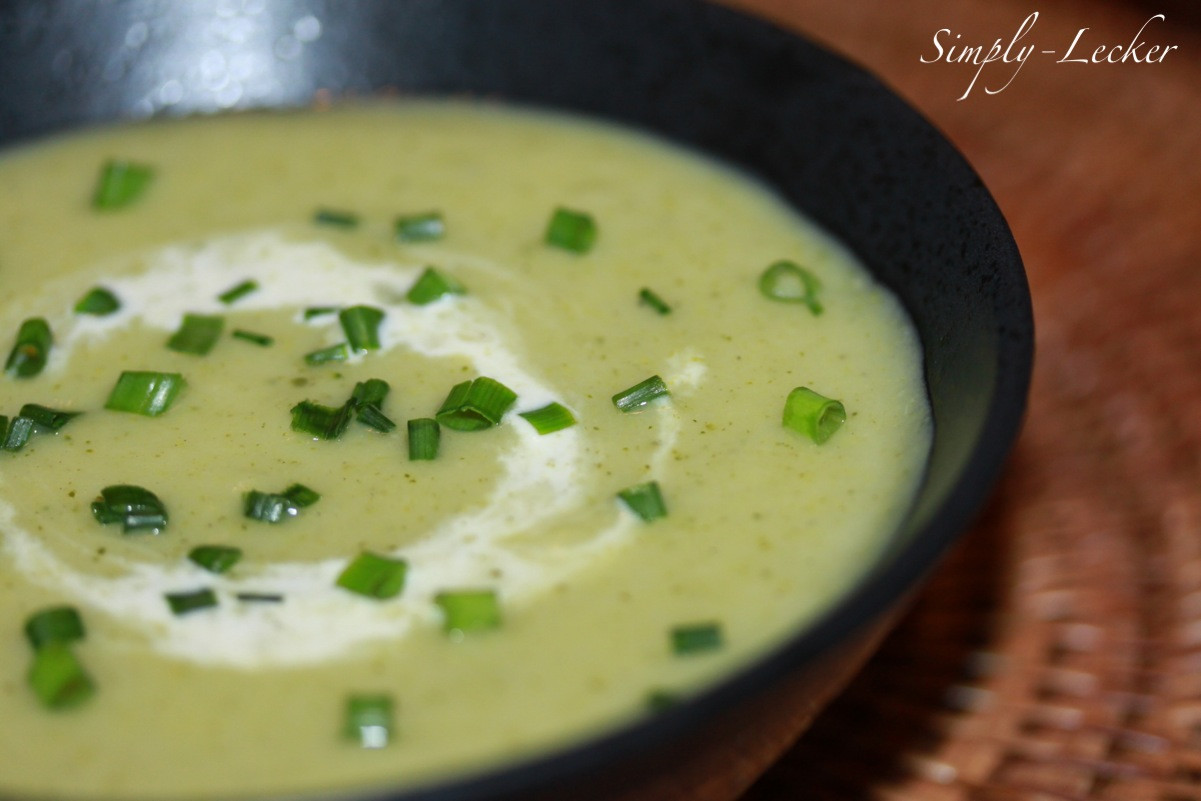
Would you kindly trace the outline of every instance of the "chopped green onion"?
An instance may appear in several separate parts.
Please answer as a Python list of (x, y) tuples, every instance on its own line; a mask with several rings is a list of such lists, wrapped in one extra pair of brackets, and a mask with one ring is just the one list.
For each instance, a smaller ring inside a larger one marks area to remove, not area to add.
[(153, 167), (124, 160), (112, 160), (103, 165), (95, 189), (92, 200), (93, 207), (100, 210), (112, 210), (124, 207), (136, 201), (145, 191), (153, 179), (155, 172)]
[(409, 459), (413, 461), (420, 460), (433, 460), (437, 457), (440, 445), (440, 427), (438, 422), (431, 418), (410, 419), (407, 423)]
[(588, 213), (575, 211), (559, 206), (552, 214), (545, 233), (545, 242), (550, 245), (581, 254), (591, 251), (597, 236), (597, 228), (594, 220)]
[(92, 289), (75, 304), (74, 311), (78, 314), (87, 314), (97, 316), (106, 316), (119, 310), (121, 306), (119, 299), (110, 290), (99, 286)]
[(383, 311), (374, 307), (360, 305), (344, 309), (339, 312), (339, 319), (346, 335), (349, 346), (356, 352), (368, 351), (380, 349), (379, 329), (385, 315)]
[(844, 405), (839, 401), (825, 397), (806, 387), (797, 387), (790, 392), (786, 400), (783, 413), (783, 425), (808, 437), (819, 445), (824, 443), (846, 422), (846, 413)]
[(369, 552), (363, 552), (346, 566), (336, 581), (337, 585), (357, 594), (376, 599), (387, 599), (399, 595), (404, 588), (408, 565), (405, 560), (383, 556)]
[(673, 653), (677, 655), (688, 655), (717, 650), (723, 646), (723, 637), (721, 625), (715, 622), (706, 622), (676, 626), (670, 630), (670, 642)]
[(671, 311), (671, 307), (658, 295), (648, 288), (642, 288), (639, 293), (639, 298), (640, 302), (650, 307), (660, 315), (668, 315)]
[(30, 616), (25, 623), (25, 634), (32, 647), (36, 650), (51, 642), (67, 643), (84, 639), (86, 632), (81, 618), (77, 610), (69, 605), (45, 609)]
[(367, 695), (355, 694), (347, 698), (345, 710), (345, 728), (344, 733), (347, 738), (356, 742), (364, 749), (378, 749), (387, 746), (392, 738), (394, 723), (394, 706), (392, 698), (385, 694), (375, 694)]
[(24, 320), (18, 330), (15, 342), (6, 362), (4, 371), (17, 378), (30, 378), (36, 376), (44, 369), (52, 344), (52, 335), (48, 324), (44, 318), (36, 317)]
[(308, 307), (304, 309), (302, 316), (306, 321), (320, 317), (336, 314), (340, 309), (335, 306), (319, 306), (317, 307)]
[(315, 438), (331, 440), (339, 438), (349, 425), (354, 409), (353, 401), (348, 401), (340, 407), (331, 407), (305, 400), (291, 408), (292, 429), (313, 435)]
[(331, 362), (340, 362), (348, 360), (351, 354), (350, 348), (347, 343), (343, 342), (311, 352), (304, 356), (304, 361), (311, 366), (315, 366)]
[(575, 425), (577, 421), (570, 410), (557, 402), (552, 402), (547, 405), (535, 410), (519, 413), (519, 416), (527, 420), (535, 429), (541, 435), (553, 433)]
[(314, 214), (313, 221), (318, 224), (326, 225), (348, 229), (357, 227), (360, 221), (359, 216), (355, 213), (343, 211), (327, 209), (318, 209)]
[(193, 591), (170, 593), (165, 594), (164, 596), (173, 614), (180, 616), (201, 610), (218, 606), (218, 600), (212, 588), (202, 588)]
[(219, 339), (225, 324), (222, 316), (189, 314), (184, 315), (180, 328), (167, 340), (166, 347), (177, 352), (203, 356), (210, 352)]
[(101, 490), (101, 495), (90, 505), (94, 518), (103, 525), (122, 523), (124, 534), (147, 529), (153, 534), (159, 534), (168, 525), (168, 515), (165, 507), (161, 500), (151, 492), (141, 487), (132, 485), (112, 485)]
[(238, 339), (263, 347), (270, 347), (274, 342), (274, 338), (268, 335), (253, 332), (242, 329), (236, 329), (231, 332), (232, 337)]
[(21, 407), (19, 414), (10, 421), (6, 416), (0, 416), (0, 449), (15, 452), (20, 450), (27, 444), (34, 434), (40, 431), (59, 431), (68, 421), (82, 413), (56, 410), (37, 404), (26, 404)]
[(357, 405), (370, 405), (381, 406), (390, 391), (390, 385), (382, 379), (373, 378), (362, 382), (357, 382), (352, 392), (352, 397)]
[(304, 485), (299, 483), (294, 483), (287, 488), (282, 494), (292, 503), (299, 508), (305, 508), (314, 504), (319, 501), (321, 497), (319, 493)]
[(282, 603), (285, 597), (281, 594), (275, 593), (245, 592), (240, 592), (235, 594), (235, 598), (239, 601), (243, 602), (260, 603)]
[(649, 404), (661, 398), (668, 397), (670, 393), (663, 379), (656, 374), (627, 389), (612, 396), (612, 401), (621, 412), (633, 412), (640, 411)]
[(69, 643), (52, 640), (36, 650), (32, 664), (27, 676), (28, 683), (43, 706), (52, 709), (64, 709), (77, 706), (90, 698), (95, 693), (95, 685), (74, 654)]
[(139, 414), (152, 417), (158, 416), (169, 409), (186, 383), (181, 374), (144, 371), (124, 371), (120, 376), (105, 404), (105, 409)]
[(242, 557), (243, 553), (240, 548), (230, 546), (208, 545), (194, 547), (188, 554), (188, 559), (200, 567), (214, 574), (223, 574), (232, 568)]
[(506, 410), (512, 406), (517, 397), (513, 391), (493, 379), (486, 377), (479, 377), (471, 381), (466, 381), (454, 386), (435, 416), (438, 422), (451, 429), (461, 431), (476, 431), (498, 425)]
[(28, 442), (35, 430), (34, 421), (29, 418), (18, 416), (7, 422), (3, 440), (0, 445), (4, 450), (14, 452), (21, 450)]
[(366, 381), (357, 383), (352, 393), (351, 399), (356, 409), (356, 418), (360, 423), (384, 433), (394, 430), (396, 426), (395, 422), (386, 416), (380, 408), (390, 389), (389, 385), (384, 380), (372, 378)]
[(447, 633), (460, 636), (465, 633), (499, 628), (502, 620), (498, 597), (494, 590), (483, 589), (478, 590), (443, 591), (436, 594), (433, 600), (443, 612), (444, 618), (443, 628)]
[(433, 267), (427, 267), (421, 275), (409, 290), (406, 296), (408, 301), (416, 305), (426, 305), (446, 295), (463, 295), (467, 292), (466, 287), (455, 279), (440, 272)]
[(396, 423), (381, 412), (379, 408), (373, 405), (368, 405), (357, 408), (356, 419), (361, 423), (371, 428), (383, 433), (387, 433), (395, 429)]
[(221, 304), (230, 305), (246, 296), (255, 292), (260, 288), (258, 282), (252, 279), (247, 279), (233, 286), (221, 293), (217, 297)]
[(770, 265), (759, 278), (759, 289), (764, 296), (775, 301), (804, 304), (815, 315), (821, 315), (823, 308), (818, 298), (822, 285), (812, 273), (789, 260), (779, 260)]
[(55, 431), (59, 430), (68, 422), (82, 413), (72, 412), (52, 409), (38, 404), (25, 404), (20, 409), (19, 416), (32, 420), (37, 428)]
[(649, 692), (646, 699), (646, 704), (648, 709), (653, 712), (661, 712), (674, 707), (680, 703), (681, 699), (680, 695), (676, 692), (662, 689), (654, 689)]
[(667, 510), (658, 484), (655, 480), (634, 486), (618, 492), (618, 498), (633, 512), (644, 521), (648, 522), (667, 516)]
[(300, 509), (284, 494), (268, 493), (253, 490), (243, 494), (243, 513), (245, 517), (262, 522), (276, 524), (296, 516)]
[(404, 242), (421, 242), (441, 239), (445, 235), (446, 227), (441, 212), (435, 211), (397, 217), (394, 226), (395, 235), (398, 240)]

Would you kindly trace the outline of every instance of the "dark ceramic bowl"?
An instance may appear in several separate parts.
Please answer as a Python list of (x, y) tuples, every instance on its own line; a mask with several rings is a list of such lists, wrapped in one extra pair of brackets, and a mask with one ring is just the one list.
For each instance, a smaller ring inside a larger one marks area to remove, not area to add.
[(640, 126), (739, 166), (760, 177), (851, 247), (906, 306), (920, 333), (935, 424), (933, 451), (922, 489), (888, 551), (864, 580), (820, 621), (694, 700), (664, 714), (579, 746), (503, 770), (400, 793), (383, 788), (374, 797), (403, 799), (732, 799), (787, 745), (868, 654), (904, 601), (982, 505), (1020, 426), (1031, 368), (1033, 331), (1028, 290), (1020, 258), (1005, 222), (977, 175), (932, 127), (869, 74), (797, 36), (724, 9), (691, 0), (399, 0), (207, 2), (56, 2), (17, 0), (0, 5), (0, 145), (71, 127), (120, 118), (311, 104), (316, 94), (468, 94), (567, 109)]

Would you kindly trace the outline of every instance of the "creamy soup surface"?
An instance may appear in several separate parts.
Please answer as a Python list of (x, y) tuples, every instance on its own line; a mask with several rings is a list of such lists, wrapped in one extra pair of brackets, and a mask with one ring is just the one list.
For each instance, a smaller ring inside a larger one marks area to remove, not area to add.
[[(0, 161), (0, 356), (7, 355), (24, 320), (44, 318), (54, 338), (44, 370), (32, 376), (0, 375), (0, 414), (13, 419), (25, 403), (82, 413), (0, 458), (0, 796), (128, 799), (246, 795), (423, 782), (520, 758), (645, 714), (728, 673), (829, 607), (882, 549), (912, 497), (929, 449), (930, 423), (915, 335), (898, 304), (837, 244), (751, 179), (656, 140), (595, 122), (466, 103), (412, 103), (150, 123), (73, 135), (9, 151)], [(95, 691), (72, 708), (46, 708), (27, 680), (35, 652), (22, 629), (32, 614), (62, 605), (77, 609), (87, 634), (69, 645)], [(484, 375), (517, 394), (496, 425), (474, 432), (442, 427), (436, 459), (410, 460), (407, 420), (435, 417), (453, 386)], [(305, 401), (337, 408), (368, 378), (391, 386), (378, 410), (398, 426), (386, 434), (355, 418), (335, 440), (293, 429), (293, 408)], [(90, 509), (104, 487), (129, 484), (154, 492), (170, 516), (159, 534), (99, 523)], [(122, 371), (176, 373), (186, 382), (168, 409), (155, 417), (104, 408)], [(802, 385), (845, 405), (845, 423), (821, 444), (781, 423), (786, 397)], [(98, 211), (91, 204), (101, 166), (117, 158), (153, 168), (153, 178), (128, 206)], [(377, 599), (339, 585), (341, 573), (364, 551), (406, 564), (400, 593)], [(362, 305), (379, 311), (378, 347), (315, 365), (304, 358), (348, 339), (337, 311)], [(759, 277), (781, 259), (800, 265), (820, 283), (820, 308), (765, 297)], [(246, 516), (247, 492), (279, 493), (298, 482), (321, 497), (275, 524)], [(348, 698), (387, 696), (392, 714), (381, 741), (348, 736)], [(596, 243), (581, 253), (547, 243), (548, 221), (560, 207), (591, 216)], [(500, 621), (450, 629), (439, 593), (489, 594)], [(166, 347), (187, 314), (221, 317), (221, 336), (205, 356)], [(631, 412), (619, 411), (612, 396), (658, 375), (670, 394)], [(618, 493), (655, 481), (667, 514), (645, 521)], [(397, 237), (396, 220), (438, 211), (444, 233), (415, 241)], [(421, 305), (408, 294), (428, 266), (461, 287)], [(188, 558), (205, 544), (241, 549), (241, 560), (221, 574)], [(556, 401), (576, 423), (544, 435), (522, 415)], [(103, 316), (74, 311), (93, 286), (110, 290), (121, 308)], [(182, 613), (165, 598), (201, 590), (216, 602)], [(693, 649), (672, 644), (679, 629), (701, 632)]]

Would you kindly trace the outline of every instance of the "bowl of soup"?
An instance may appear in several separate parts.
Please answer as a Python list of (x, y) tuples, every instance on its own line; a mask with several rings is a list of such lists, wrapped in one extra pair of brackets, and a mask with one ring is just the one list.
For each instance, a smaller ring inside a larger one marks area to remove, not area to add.
[(849, 678), (987, 496), (1020, 425), (1031, 364), (1032, 324), (1023, 267), (1003, 218), (974, 172), (936, 131), (870, 75), (798, 36), (706, 2), (490, 2), (7, 5), (0, 13), (0, 72), (23, 76), (0, 97), (0, 356), (0, 595), (6, 646), (0, 672), (1, 753), (0, 798), (734, 799)]

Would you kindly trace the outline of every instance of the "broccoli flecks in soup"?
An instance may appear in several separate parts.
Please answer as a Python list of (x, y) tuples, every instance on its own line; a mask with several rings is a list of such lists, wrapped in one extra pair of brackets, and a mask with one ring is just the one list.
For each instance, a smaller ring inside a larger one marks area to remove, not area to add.
[(916, 490), (931, 435), (915, 335), (898, 304), (836, 243), (747, 177), (645, 136), (573, 118), (469, 104), (417, 103), (161, 122), (72, 135), (8, 152), (0, 161), (0, 493), (0, 753), (21, 754), (0, 775), (0, 795), (133, 798), (225, 796), (425, 781), (524, 757), (648, 713), (743, 665), (835, 602), (880, 552)]

